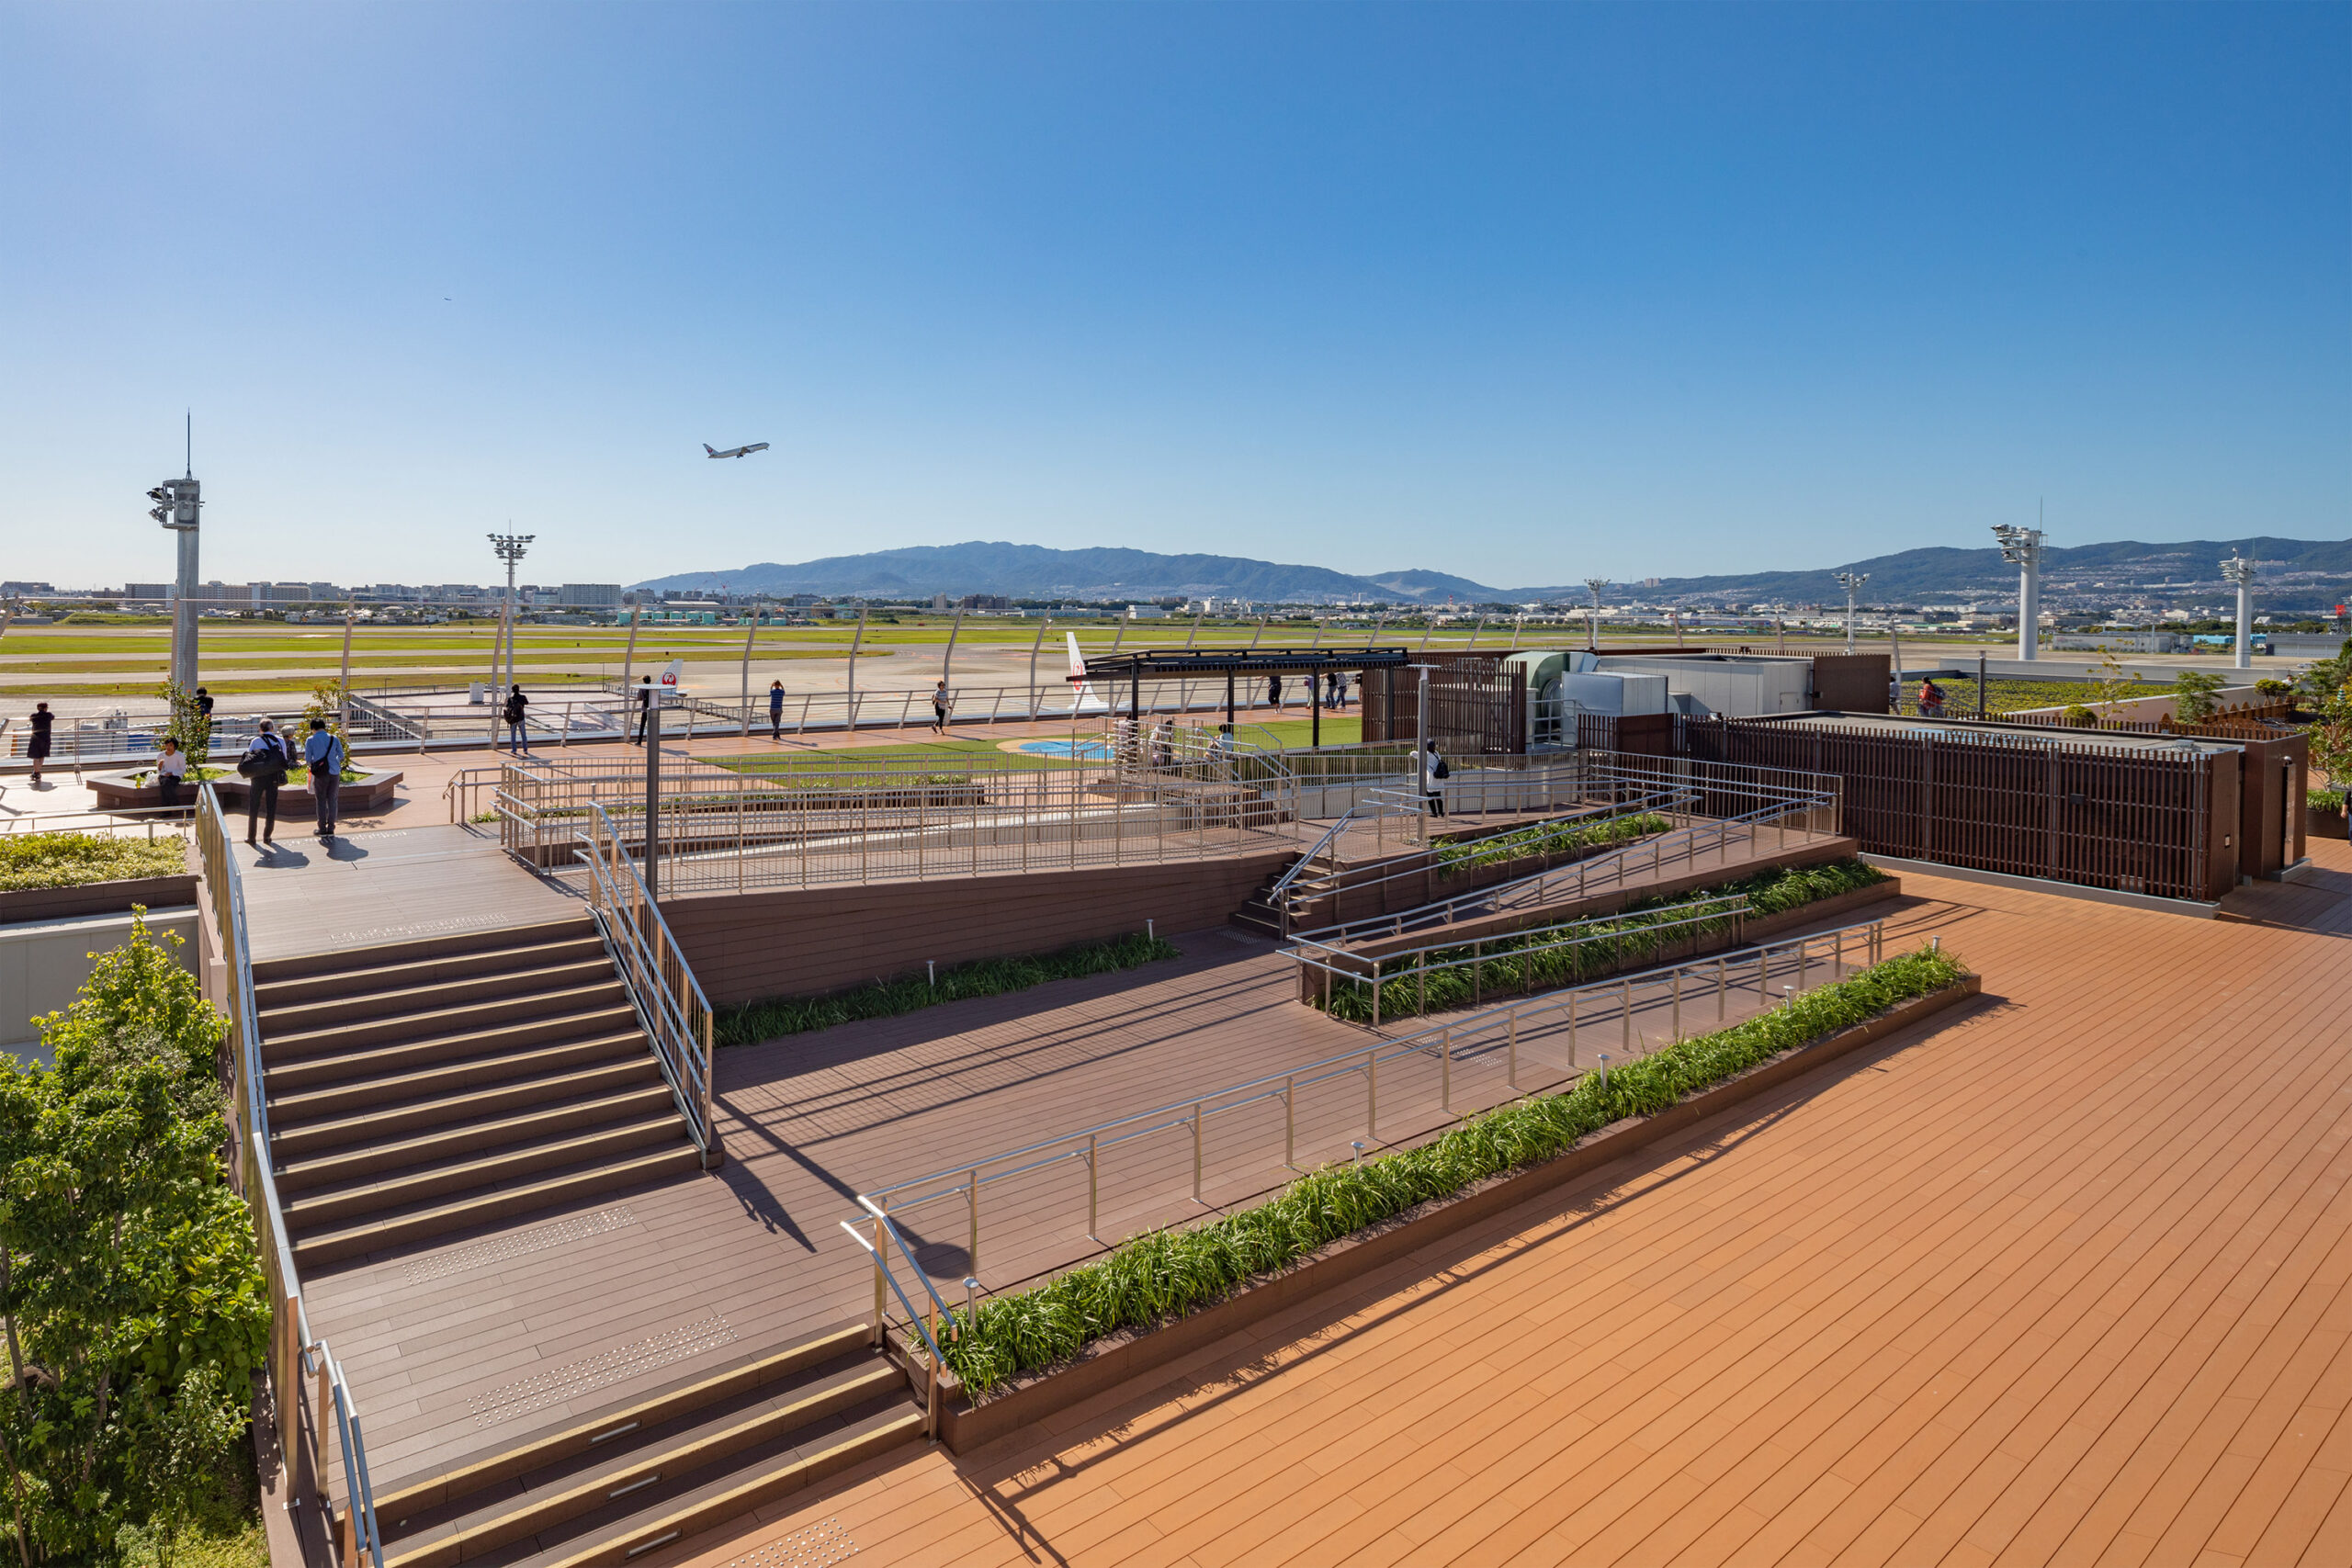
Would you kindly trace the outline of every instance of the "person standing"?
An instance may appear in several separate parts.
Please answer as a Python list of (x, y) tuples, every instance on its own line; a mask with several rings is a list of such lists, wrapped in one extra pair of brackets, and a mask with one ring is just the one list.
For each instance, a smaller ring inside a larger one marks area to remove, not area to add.
[(1268, 705), (1274, 707), (1279, 715), (1283, 708), (1283, 683), (1280, 673), (1273, 673), (1269, 676), (1267, 694)]
[(196, 691), (197, 705), (200, 715), (209, 719), (212, 715), (214, 708), (214, 700), (206, 687), (198, 686)]
[[(317, 837), (323, 839), (333, 836), (336, 826), (340, 775), (346, 757), (341, 739), (328, 729), (324, 718), (312, 718), (304, 750), (314, 802)], [(514, 695), (520, 696), (519, 686)]]
[(256, 822), (261, 822), (261, 843), (273, 844), (279, 788), (290, 769), (290, 755), (282, 738), (274, 732), (272, 721), (266, 718), (260, 720), (257, 733), (238, 763), (238, 772), (248, 781), (247, 815), (247, 843), (254, 845)]
[(180, 790), (187, 770), (187, 756), (180, 750), (175, 737), (164, 736), (161, 742), (161, 750), (155, 769), (161, 806), (167, 809), (176, 808), (180, 803)]
[(523, 755), (529, 755), (527, 737), (526, 712), (529, 700), (519, 683), (512, 685), (503, 705), (503, 716), (509, 730), (510, 750)]
[(1424, 767), (1429, 813), (1433, 817), (1442, 818), (1446, 817), (1445, 801), (1445, 783), (1450, 773), (1448, 763), (1440, 753), (1436, 741), (1432, 739), (1427, 743)]
[(934, 718), (933, 728), (935, 733), (944, 735), (952, 700), (946, 679), (943, 676), (937, 682), (933, 697)]
[(767, 694), (772, 741), (780, 741), (781, 718), (786, 693), (780, 679), (773, 680)]
[(636, 695), (638, 713), (635, 733), (630, 744), (642, 744), (645, 740), (653, 694), (650, 674), (640, 677), (640, 685)]
[(32, 763), (30, 780), (36, 787), (41, 783), (44, 764), (51, 750), (54, 715), (51, 713), (47, 702), (39, 702), (28, 718), (30, 732), (27, 750)]
[(1337, 671), (1327, 671), (1324, 705), (1327, 708), (1335, 709), (1339, 706), (1339, 690), (1340, 675)]

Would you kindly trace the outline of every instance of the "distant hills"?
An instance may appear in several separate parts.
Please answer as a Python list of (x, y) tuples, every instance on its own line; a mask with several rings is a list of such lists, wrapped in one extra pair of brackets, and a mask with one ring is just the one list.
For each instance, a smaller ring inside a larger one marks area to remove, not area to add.
[[(1585, 599), (1582, 583), (1505, 588), (1440, 572), (1403, 570), (1354, 575), (1325, 568), (1204, 554), (1171, 555), (1110, 547), (1067, 550), (1000, 542), (972, 542), (944, 547), (913, 547), (789, 564), (759, 563), (734, 570), (680, 573), (633, 585), (642, 589), (902, 599), (980, 593), (1020, 599), (1145, 600), (1181, 594), (1270, 602), (1505, 603)], [(2213, 596), (2224, 588), (2217, 564), (2235, 548), (2260, 562), (2265, 601), (2298, 604), (2333, 604), (2352, 593), (2352, 540), (2309, 541), (2260, 537), (2160, 544), (2121, 541), (2045, 550), (2045, 592)], [(1865, 603), (1899, 603), (2013, 593), (2017, 575), (1994, 548), (1968, 549), (1935, 547), (1805, 570), (1662, 578), (1611, 585), (1603, 597), (1611, 601), (1807, 604), (1843, 603), (1837, 571), (1868, 572)]]

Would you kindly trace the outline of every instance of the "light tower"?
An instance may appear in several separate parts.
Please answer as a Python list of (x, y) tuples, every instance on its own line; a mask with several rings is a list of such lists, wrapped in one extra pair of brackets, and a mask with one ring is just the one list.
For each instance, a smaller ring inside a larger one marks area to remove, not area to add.
[(2003, 525), (1993, 525), (2004, 560), (2020, 568), (2018, 658), (2022, 661), (2035, 661), (2038, 657), (2039, 578), (2044, 537), (2042, 529)]
[(507, 577), (504, 611), (506, 652), (506, 671), (504, 683), (510, 692), (514, 685), (514, 620), (516, 567), (535, 536), (492, 534), (488, 536), (498, 556), (505, 564)]
[(1846, 618), (1846, 652), (1854, 652), (1856, 609), (1858, 595), (1869, 580), (1869, 573), (1849, 572), (1837, 572), (1833, 577), (1845, 591), (1848, 602)]
[(1598, 651), (1598, 622), (1601, 606), (1601, 592), (1610, 581), (1604, 577), (1586, 578), (1585, 582), (1591, 599), (1591, 609), (1589, 620), (1589, 649)]
[(2242, 670), (2250, 668), (2253, 603), (2253, 588), (2256, 571), (2256, 562), (2243, 558), (2234, 549), (2232, 558), (2220, 564), (2223, 576), (2234, 585), (2237, 596), (2234, 649), (2234, 666)]
[(187, 448), (183, 479), (166, 480), (146, 492), (153, 502), (150, 517), (178, 536), (176, 596), (174, 607), (170, 680), (184, 691), (192, 693), (198, 682), (198, 589), (200, 485), (192, 476), (192, 415), (187, 427)]

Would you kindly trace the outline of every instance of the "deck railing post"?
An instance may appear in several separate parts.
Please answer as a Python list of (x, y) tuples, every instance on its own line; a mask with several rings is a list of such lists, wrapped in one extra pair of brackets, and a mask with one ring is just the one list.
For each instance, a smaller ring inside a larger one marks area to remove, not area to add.
[(1631, 1055), (1633, 1034), (1630, 977), (1621, 982), (1621, 1043), (1626, 1055)]
[(1295, 1168), (1295, 1075), (1292, 1074), (1285, 1081), (1283, 1095), (1285, 1112), (1285, 1168)]
[(979, 1263), (979, 1218), (978, 1197), (979, 1173), (977, 1166), (969, 1170), (967, 1190), (968, 1218), (967, 1272), (976, 1273)]
[(1451, 1039), (1452, 1026), (1449, 1022), (1442, 1028), (1441, 1051), (1442, 1090), (1442, 1110), (1451, 1116)]
[(1376, 1139), (1377, 1089), (1377, 1050), (1367, 1051), (1368, 1096), (1367, 1115), (1367, 1136)]
[(870, 1342), (877, 1348), (884, 1344), (887, 1307), (886, 1290), (888, 1227), (877, 1216), (875, 1224), (876, 1236), (874, 1276), (875, 1317)]
[(1099, 1194), (1098, 1134), (1089, 1134), (1086, 1156), (1089, 1175), (1089, 1210), (1088, 1236), (1099, 1243)]
[(1203, 1134), (1203, 1103), (1195, 1101), (1193, 1109), (1192, 1122), (1193, 1156), (1193, 1196), (1196, 1203), (1202, 1202)]

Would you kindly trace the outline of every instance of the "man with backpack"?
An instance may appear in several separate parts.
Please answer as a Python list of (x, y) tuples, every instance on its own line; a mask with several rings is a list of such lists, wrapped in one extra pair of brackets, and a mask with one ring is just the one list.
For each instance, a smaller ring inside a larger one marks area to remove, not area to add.
[(529, 755), (527, 734), (526, 715), (529, 699), (519, 684), (512, 685), (503, 705), (502, 716), (508, 728), (510, 750), (520, 755)]
[(237, 772), (248, 782), (247, 810), (247, 844), (255, 845), (256, 818), (261, 820), (260, 844), (273, 846), (279, 788), (290, 770), (290, 756), (284, 739), (274, 731), (272, 720), (261, 719), (257, 733), (237, 765)]
[[(322, 839), (333, 837), (336, 824), (340, 773), (345, 762), (345, 750), (340, 739), (328, 729), (324, 718), (312, 718), (305, 747), (305, 758), (309, 770), (316, 817), (316, 836)], [(521, 695), (518, 686), (515, 696)]]
[(1432, 739), (1427, 743), (1425, 772), (1426, 794), (1430, 815), (1442, 818), (1446, 816), (1444, 795), (1446, 780), (1451, 773), (1446, 761), (1439, 752), (1436, 741)]

